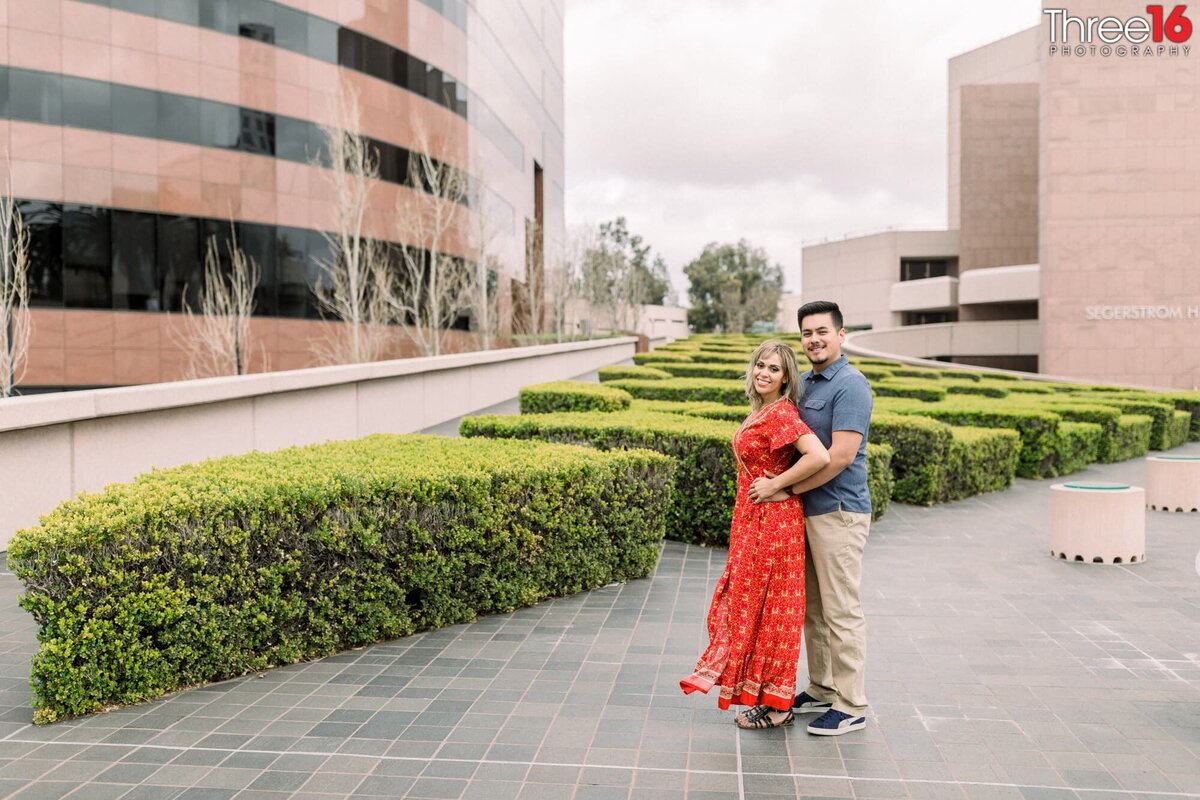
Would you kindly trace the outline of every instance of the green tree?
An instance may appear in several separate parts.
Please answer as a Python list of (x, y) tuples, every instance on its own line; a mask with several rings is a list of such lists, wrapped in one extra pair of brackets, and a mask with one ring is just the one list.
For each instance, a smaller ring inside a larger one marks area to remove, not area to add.
[(612, 330), (629, 330), (636, 323), (636, 306), (662, 304), (672, 290), (665, 261), (658, 254), (650, 261), (651, 248), (640, 236), (629, 233), (625, 217), (618, 217), (612, 221), (601, 224), (597, 233), (590, 237), (581, 260), (581, 273), (582, 295), (593, 307), (607, 312)]
[(690, 326), (699, 331), (747, 332), (755, 321), (773, 321), (777, 314), (783, 281), (782, 267), (771, 264), (764, 250), (753, 246), (744, 239), (735, 244), (709, 243), (698, 257), (685, 266), (684, 271), (690, 281), (688, 320)]

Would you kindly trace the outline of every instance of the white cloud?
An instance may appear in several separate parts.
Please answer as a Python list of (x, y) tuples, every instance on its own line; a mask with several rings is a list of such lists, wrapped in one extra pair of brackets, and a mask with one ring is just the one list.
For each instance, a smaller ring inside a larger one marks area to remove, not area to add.
[(1008, 1), (844, 4), (831, 0), (690, 1), (568, 0), (566, 21), (567, 211), (569, 222), (599, 222), (620, 215), (669, 261), (677, 291), (686, 295), (681, 269), (708, 241), (747, 238), (784, 266), (790, 288), (798, 288), (801, 242), (882, 228), (944, 225), (946, 210), (947, 58), (1039, 23), (1039, 5), (1034, 0)]

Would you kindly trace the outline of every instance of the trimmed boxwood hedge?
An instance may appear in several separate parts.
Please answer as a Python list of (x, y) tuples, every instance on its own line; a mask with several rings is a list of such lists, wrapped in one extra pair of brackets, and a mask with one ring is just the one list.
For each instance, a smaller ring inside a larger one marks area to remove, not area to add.
[(984, 428), (1007, 428), (1017, 430), (1021, 437), (1021, 450), (1017, 476), (1038, 479), (1052, 474), (1055, 453), (1055, 435), (1061, 416), (1050, 411), (1012, 405), (1008, 400), (992, 400), (988, 398), (968, 398), (964, 396), (953, 396), (940, 403), (923, 403), (910, 400), (883, 398), (876, 402), (879, 410), (930, 417), (953, 425)]
[(526, 386), (519, 391), (519, 404), (521, 413), (550, 413), (564, 411), (600, 411), (609, 412), (628, 409), (633, 397), (627, 392), (612, 386), (580, 381), (555, 381), (546, 383)]
[[(868, 381), (872, 383), (894, 377), (893, 373), (889, 370), (873, 366), (853, 364), (863, 375)], [(806, 367), (801, 371), (808, 371)]]
[(152, 473), (64, 502), (34, 527), (18, 532), (8, 550), (8, 565), (27, 587), (19, 602), (39, 622), (39, 649), (31, 662), (36, 722), (44, 723), (152, 698), (181, 688), (230, 677), (514, 608), (649, 573), (655, 565), (672, 487), (672, 460), (643, 450), (616, 453), (524, 442), (467, 441), (442, 437), (377, 435), (365, 439), (232, 457)]
[(1101, 443), (1105, 438), (1105, 430), (1102, 425), (1089, 422), (1073, 422), (1064, 420), (1057, 426), (1055, 449), (1056, 457), (1053, 466), (1053, 476), (1059, 476), (1078, 471), (1097, 461)]
[(734, 406), (745, 407), (748, 413), (749, 405), (744, 381), (734, 381), (699, 378), (673, 378), (668, 380), (644, 381), (614, 381), (605, 385), (624, 390), (635, 398), (651, 400), (667, 400), (679, 402), (716, 402)]
[[(1110, 393), (1089, 392), (1075, 395), (1077, 397), (1085, 397), (1087, 402), (1115, 406), (1124, 413), (1150, 416), (1153, 420), (1150, 446), (1152, 450), (1165, 450), (1186, 442), (1186, 431), (1183, 436), (1183, 441), (1178, 440), (1181, 423), (1176, 421), (1174, 404), (1168, 401), (1146, 400), (1135, 397)], [(1187, 422), (1190, 426), (1190, 415)]]
[(909, 398), (926, 402), (936, 402), (944, 399), (947, 393), (946, 389), (936, 382), (918, 380), (887, 379), (873, 382), (871, 386), (876, 396), (883, 397)]
[(1117, 424), (1113, 432), (1111, 450), (1106, 462), (1122, 461), (1132, 458), (1143, 456), (1149, 451), (1151, 435), (1153, 427), (1153, 419), (1145, 415), (1122, 414), (1118, 419)]
[(662, 364), (660, 368), (671, 376), (693, 378), (705, 378), (723, 380), (744, 380), (746, 373), (746, 365), (713, 363), (671, 364)]
[(741, 423), (749, 413), (748, 405), (744, 407), (726, 405), (721, 403), (705, 402), (683, 402), (635, 399), (631, 407), (635, 411), (654, 411), (665, 413), (682, 414), (711, 419)]
[(603, 366), (597, 371), (601, 383), (617, 380), (631, 379), (642, 380), (651, 380), (666, 379), (673, 377), (671, 373), (656, 367), (631, 365)]
[(1188, 411), (1191, 416), (1188, 441), (1200, 441), (1200, 392), (1181, 392), (1164, 394), (1164, 399), (1171, 401), (1178, 410)]
[(983, 493), (1001, 490), (1012, 484), (1018, 466), (1021, 448), (1020, 437), (1016, 431), (1000, 428), (980, 428), (955, 426), (951, 428), (952, 438), (942, 470), (942, 479), (937, 501), (943, 502), (961, 499)]
[(894, 482), (891, 498), (899, 502), (920, 505), (931, 505), (937, 501), (941, 492), (943, 469), (952, 440), (951, 426), (930, 418), (877, 411), (871, 416), (869, 437), (870, 441), (889, 445), (893, 451), (891, 466)]
[(664, 352), (656, 350), (648, 353), (636, 353), (631, 357), (637, 366), (656, 366), (661, 363), (692, 363), (692, 358), (691, 354), (680, 352)]
[(872, 520), (878, 520), (886, 513), (893, 490), (893, 473), (891, 463), (895, 451), (889, 445), (881, 443), (868, 443), (866, 450), (867, 464), (867, 477), (868, 489), (872, 504)]
[(995, 398), (1003, 398), (1008, 396), (1010, 389), (997, 384), (972, 381), (955, 380), (948, 376), (941, 383), (946, 393), (984, 396)]
[[(727, 545), (736, 489), (736, 462), (730, 445), (738, 424), (688, 415), (637, 410), (606, 414), (592, 413), (465, 417), (460, 424), (460, 434), (465, 437), (518, 438), (591, 445), (606, 450), (621, 448), (646, 448), (678, 459), (674, 489), (667, 519), (667, 538), (704, 545)], [(868, 445), (868, 483), (877, 519), (887, 507), (888, 495), (877, 493), (890, 488), (890, 449), (877, 445)]]

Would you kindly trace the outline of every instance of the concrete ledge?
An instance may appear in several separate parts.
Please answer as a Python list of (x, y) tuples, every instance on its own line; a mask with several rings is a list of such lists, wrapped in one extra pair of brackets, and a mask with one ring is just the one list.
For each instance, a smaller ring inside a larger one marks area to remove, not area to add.
[(959, 275), (958, 302), (962, 305), (986, 303), (1029, 301), (1038, 301), (1040, 293), (1040, 265), (1030, 264), (966, 270)]
[(416, 432), (515, 397), (524, 384), (575, 377), (633, 356), (636, 338), (617, 338), (372, 363), (16, 398), (0, 401), (0, 551), (6, 548), (14, 531), (37, 522), (39, 516), (80, 491), (98, 491), (111, 482), (127, 481), (146, 471), (221, 456), (386, 433)]

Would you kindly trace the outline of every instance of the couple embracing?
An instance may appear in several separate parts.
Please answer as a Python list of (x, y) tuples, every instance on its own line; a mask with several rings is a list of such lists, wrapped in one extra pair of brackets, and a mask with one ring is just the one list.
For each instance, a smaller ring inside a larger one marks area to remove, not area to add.
[[(816, 735), (839, 735), (865, 727), (867, 703), (864, 684), (865, 628), (859, 593), (862, 559), (871, 519), (871, 503), (867, 487), (866, 444), (872, 404), (870, 385), (840, 352), (845, 336), (842, 315), (836, 303), (822, 301), (805, 304), (798, 312), (803, 348), (812, 368), (801, 375), (794, 352), (783, 342), (769, 341), (756, 348), (746, 373), (751, 412), (732, 439), (738, 467), (737, 491), (726, 568), (716, 587), (707, 621), (710, 642), (692, 675), (679, 682), (685, 694), (720, 687), (718, 706), (749, 705), (734, 720), (742, 728), (770, 728), (793, 724), (795, 713), (819, 713), (806, 729)], [(796, 678), (803, 632), (808, 665), (808, 685), (799, 693)]]

